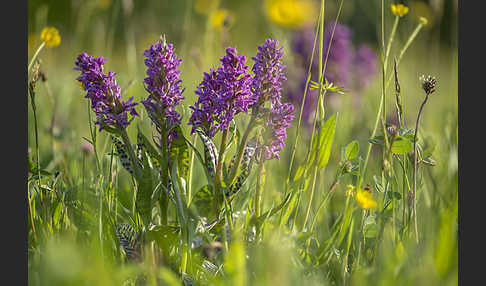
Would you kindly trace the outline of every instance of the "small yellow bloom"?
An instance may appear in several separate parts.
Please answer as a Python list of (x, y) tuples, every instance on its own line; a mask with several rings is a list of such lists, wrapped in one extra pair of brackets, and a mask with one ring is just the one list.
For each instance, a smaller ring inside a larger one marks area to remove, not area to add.
[(220, 30), (224, 28), (229, 29), (234, 23), (235, 16), (234, 13), (226, 9), (220, 9), (211, 15), (210, 20), (211, 25), (215, 28)]
[(428, 21), (427, 18), (423, 17), (421, 17), (419, 18), (420, 22), (424, 25), (427, 25)]
[(371, 193), (365, 190), (361, 189), (359, 189), (356, 194), (356, 199), (359, 204), (363, 209), (367, 210), (373, 208), (374, 208), (377, 206), (377, 202), (371, 198)]
[(317, 10), (314, 2), (306, 0), (268, 0), (266, 2), (265, 9), (267, 14), (271, 21), (279, 25), (292, 28), (297, 28), (309, 23), (314, 22)]
[(346, 196), (353, 196), (354, 194), (354, 192), (353, 191), (355, 187), (352, 185), (347, 185), (346, 194)]
[(57, 29), (53, 27), (46, 27), (42, 30), (40, 38), (43, 42), (45, 42), (46, 47), (56, 47), (60, 44), (61, 40), (59, 33)]
[(408, 13), (409, 8), (405, 6), (402, 4), (392, 4), (391, 7), (392, 11), (395, 16), (403, 17), (404, 16)]

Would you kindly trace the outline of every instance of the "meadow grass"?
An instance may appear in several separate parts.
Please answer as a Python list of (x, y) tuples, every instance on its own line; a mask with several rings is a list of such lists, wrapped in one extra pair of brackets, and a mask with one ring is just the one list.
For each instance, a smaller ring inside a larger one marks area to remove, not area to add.
[[(95, 117), (84, 90), (74, 82), (79, 73), (73, 69), (76, 56), (89, 47), (89, 54), (107, 58), (107, 70), (117, 72), (123, 99), (133, 96), (136, 103), (145, 100), (143, 50), (158, 40), (160, 35), (136, 41), (135, 24), (130, 22), (130, 9), (115, 1), (110, 17), (93, 19), (117, 22), (115, 17), (126, 17), (126, 46), (120, 46), (108, 24), (95, 31), (80, 18), (73, 37), (63, 37), (59, 48), (42, 47), (37, 54), (40, 64), (33, 60), (37, 48), (31, 48), (29, 61), (34, 69), (28, 77), (36, 82), (29, 90), (29, 111), (28, 244), (28, 265), (29, 285), (359, 285), (457, 285), (457, 241), (458, 188), (457, 181), (457, 50), (449, 50), (421, 37), (423, 22), (411, 23), (403, 17), (393, 15), (388, 1), (380, 1), (377, 23), (381, 58), (379, 75), (360, 96), (362, 104), (357, 108), (350, 94), (340, 95), (341, 103), (338, 109), (329, 105), (329, 94), (346, 87), (329, 87), (324, 78), (327, 61), (323, 40), (325, 24), (339, 18), (351, 1), (322, 1), (317, 5), (319, 12), (315, 22), (316, 38), (314, 45), (319, 64), (317, 81), (310, 81), (309, 69), (305, 75), (308, 85), (320, 91), (312, 131), (300, 126), (301, 109), (298, 105), (279, 159), (251, 165), (247, 179), (231, 200), (222, 194), (227, 188), (225, 178), (235, 179), (245, 171), (232, 170), (230, 160), (246, 148), (245, 130), (251, 123), (251, 117), (235, 116), (236, 127), (207, 141), (187, 125), (193, 111), (189, 108), (197, 99), (195, 92), (205, 70), (218, 65), (226, 46), (237, 46), (238, 54), (247, 56), (248, 65), (267, 35), (252, 34), (253, 27), (236, 24), (231, 31), (211, 28), (208, 17), (194, 16), (190, 0), (184, 3), (180, 18), (185, 35), (164, 35), (175, 46), (178, 57), (183, 59), (180, 69), (185, 98), (178, 108), (182, 116), (179, 133), (188, 140), (175, 141), (174, 154), (158, 150), (160, 161), (149, 155), (138, 157), (138, 152), (151, 153), (145, 149), (135, 149), (142, 171), (149, 170), (150, 187), (144, 188), (146, 180), (131, 174), (124, 168), (112, 135), (94, 125)], [(137, 108), (139, 115), (119, 138), (126, 151), (139, 141), (139, 133), (150, 139), (158, 132), (141, 103)], [(284, 65), (292, 61), (289, 38), (283, 31), (271, 26), (270, 34), (284, 46)], [(226, 156), (219, 155), (214, 165), (217, 172), (211, 178), (207, 158), (211, 142), (219, 151), (227, 149)], [(434, 76), (437, 80), (434, 92), (427, 96), (419, 79), (422, 74)], [(88, 17), (95, 12), (95, 7), (86, 6), (79, 12)], [(394, 119), (399, 104), (402, 108), (401, 122)], [(240, 4), (240, 10), (250, 11), (251, 5)], [(148, 210), (140, 205), (145, 193)], [(161, 199), (164, 194), (169, 197), (163, 213), (164, 204)]]

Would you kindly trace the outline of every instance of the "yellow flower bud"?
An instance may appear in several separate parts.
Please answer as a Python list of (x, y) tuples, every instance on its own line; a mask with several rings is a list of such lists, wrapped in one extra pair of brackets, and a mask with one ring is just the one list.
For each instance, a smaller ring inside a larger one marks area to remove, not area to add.
[(57, 29), (53, 27), (45, 27), (42, 31), (40, 37), (43, 42), (45, 42), (46, 47), (57, 47), (60, 43), (61, 42), (61, 38)]
[(402, 17), (405, 16), (408, 12), (409, 8), (405, 6), (402, 4), (393, 4), (391, 5), (392, 13), (396, 16)]

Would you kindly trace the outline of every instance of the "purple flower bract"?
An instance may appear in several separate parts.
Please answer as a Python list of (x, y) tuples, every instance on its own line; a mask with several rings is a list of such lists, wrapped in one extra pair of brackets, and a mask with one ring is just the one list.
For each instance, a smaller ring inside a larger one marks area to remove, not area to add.
[(115, 73), (109, 72), (106, 74), (103, 73), (103, 67), (106, 61), (103, 57), (93, 58), (83, 51), (77, 58), (75, 70), (81, 71), (81, 75), (77, 79), (83, 86), (87, 93), (85, 97), (91, 99), (91, 106), (94, 110), (98, 119), (95, 123), (100, 126), (100, 132), (103, 128), (102, 122), (111, 127), (116, 128), (125, 128), (132, 122), (128, 118), (128, 112), (133, 116), (138, 116), (134, 107), (138, 103), (132, 102), (133, 96), (127, 101), (121, 101), (120, 87), (115, 79)]
[(224, 130), (228, 128), (235, 115), (240, 112), (248, 113), (248, 108), (256, 101), (250, 90), (251, 76), (248, 72), (248, 68), (245, 56), (237, 56), (237, 51), (229, 46), (226, 50), (226, 54), (221, 60), (221, 66), (216, 70), (210, 69), (209, 73), (204, 73), (203, 81), (199, 85), (195, 93), (199, 96), (197, 101), (194, 106), (190, 106), (193, 112), (188, 124), (192, 126), (191, 135), (199, 126), (212, 138), (218, 130)]
[(180, 76), (180, 72), (177, 68), (181, 64), (182, 60), (177, 58), (172, 44), (166, 44), (162, 40), (149, 47), (144, 53), (145, 58), (144, 62), (147, 68), (147, 76), (144, 80), (146, 90), (149, 94), (146, 100), (142, 101), (149, 114), (157, 114), (158, 111), (166, 120), (167, 128), (169, 128), (174, 124), (180, 124), (180, 114), (174, 109), (183, 100)]

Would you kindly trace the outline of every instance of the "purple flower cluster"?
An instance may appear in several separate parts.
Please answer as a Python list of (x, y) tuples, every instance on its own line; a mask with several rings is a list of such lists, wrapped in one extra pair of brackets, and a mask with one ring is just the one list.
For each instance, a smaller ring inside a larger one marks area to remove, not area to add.
[(287, 136), (286, 129), (291, 126), (290, 122), (294, 119), (294, 108), (292, 104), (288, 103), (284, 103), (273, 106), (271, 112), (269, 120), (265, 123), (266, 135), (264, 139), (264, 143), (262, 147), (264, 152), (263, 155), (264, 155), (263, 159), (268, 160), (274, 158), (280, 159), (279, 152), (283, 149), (284, 145), (284, 141)]
[[(337, 22), (330, 48), (324, 76), (328, 81), (346, 89), (358, 92), (363, 89), (371, 83), (377, 73), (377, 56), (370, 48), (364, 45), (360, 45), (355, 53), (352, 41), (352, 33), (349, 27)], [(308, 64), (311, 58), (315, 35), (314, 27), (308, 27), (295, 33), (292, 40), (292, 49), (296, 56), (296, 66), (292, 68), (301, 71), (293, 76), (291, 81), (286, 88), (288, 91), (286, 95), (289, 100), (295, 104), (300, 106), (304, 92), (307, 74)], [(308, 128), (312, 127), (313, 116), (318, 97), (318, 91), (308, 89), (302, 117), (304, 123)], [(324, 63), (335, 22), (331, 22), (325, 29), (323, 44), (324, 51), (323, 58)], [(311, 80), (318, 81), (319, 51), (318, 52), (319, 41), (317, 41), (312, 64), (312, 69)]]
[(175, 106), (179, 105), (183, 99), (180, 76), (180, 72), (177, 68), (181, 64), (182, 60), (177, 58), (172, 44), (167, 44), (163, 41), (159, 41), (145, 50), (144, 54), (145, 58), (144, 62), (147, 67), (147, 76), (144, 80), (146, 90), (149, 94), (146, 100), (141, 101), (149, 113), (153, 116), (159, 112), (162, 116), (166, 118), (166, 128), (169, 128), (175, 124), (180, 124), (180, 114), (175, 110)]
[(189, 125), (192, 125), (191, 135), (197, 127), (200, 127), (212, 138), (218, 130), (224, 130), (228, 128), (235, 115), (240, 112), (248, 113), (249, 107), (255, 102), (255, 98), (252, 93), (250, 87), (252, 80), (247, 68), (245, 56), (237, 56), (237, 51), (230, 47), (226, 49), (226, 54), (221, 60), (222, 65), (216, 70), (210, 69), (209, 73), (204, 73), (203, 81), (199, 85), (195, 92), (199, 97), (195, 105), (190, 107), (193, 111), (191, 118), (189, 120)]
[(115, 80), (116, 73), (108, 72), (108, 74), (103, 74), (103, 67), (106, 61), (103, 57), (93, 58), (84, 52), (77, 57), (74, 69), (81, 71), (81, 75), (77, 79), (83, 86), (87, 93), (85, 97), (91, 99), (91, 106), (94, 110), (98, 118), (95, 124), (99, 125), (100, 131), (103, 129), (103, 123), (112, 128), (124, 128), (129, 125), (132, 119), (128, 120), (128, 112), (133, 116), (138, 116), (134, 107), (138, 103), (132, 102), (133, 96), (127, 101), (121, 101), (120, 87)]
[(282, 48), (278, 48), (279, 42), (271, 39), (267, 39), (263, 45), (258, 47), (258, 52), (256, 56), (252, 58), (255, 62), (253, 69), (254, 75), (252, 85), (252, 89), (256, 98), (256, 102), (253, 108), (253, 112), (257, 112), (258, 108), (264, 104), (267, 99), (270, 103), (269, 118), (265, 125), (264, 143), (262, 147), (264, 152), (264, 160), (275, 158), (279, 159), (279, 153), (282, 149), (287, 136), (286, 131), (294, 117), (293, 115), (294, 109), (293, 105), (289, 103), (281, 103), (281, 93), (282, 85), (286, 79), (285, 75), (283, 71), (285, 67), (281, 62), (283, 55)]
[(263, 45), (258, 47), (258, 52), (256, 56), (252, 58), (255, 63), (252, 69), (254, 76), (252, 80), (252, 88), (256, 102), (260, 104), (265, 101), (268, 96), (273, 106), (280, 103), (282, 85), (286, 78), (283, 71), (285, 67), (281, 62), (283, 55), (282, 48), (278, 48), (279, 42), (271, 39), (267, 39)]

